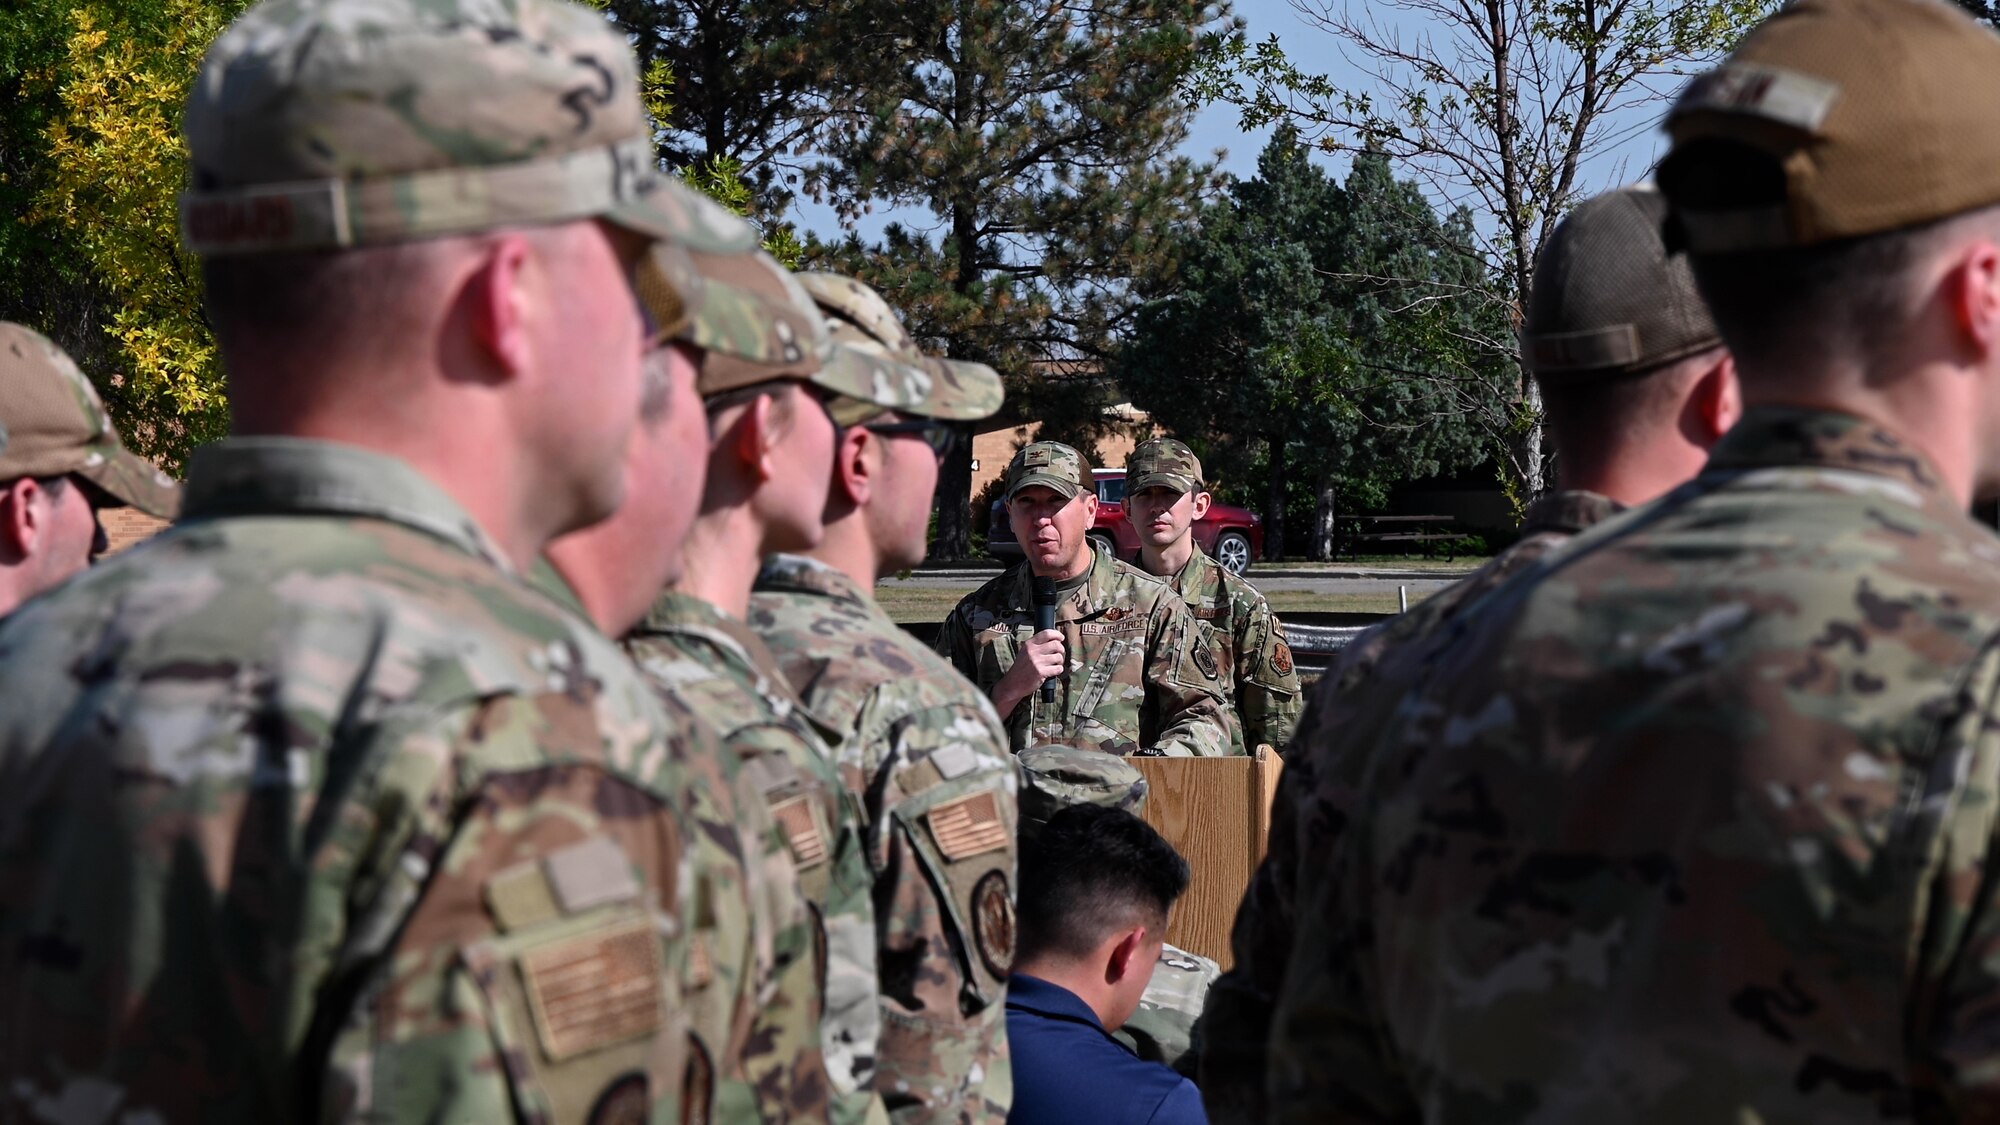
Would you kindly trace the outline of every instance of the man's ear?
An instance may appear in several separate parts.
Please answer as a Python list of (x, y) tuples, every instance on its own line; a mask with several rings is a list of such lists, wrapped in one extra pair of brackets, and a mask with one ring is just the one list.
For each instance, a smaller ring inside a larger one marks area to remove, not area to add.
[(758, 485), (770, 480), (775, 472), (772, 456), (779, 435), (775, 421), (776, 403), (773, 395), (761, 394), (750, 400), (717, 438), (717, 444), (744, 468)]
[(1204, 517), (1212, 505), (1213, 501), (1212, 494), (1205, 490), (1198, 490), (1193, 499), (1191, 509), (1193, 520), (1198, 521)]
[(0, 561), (17, 562), (30, 555), (38, 543), (45, 525), (44, 505), (39, 502), (45, 492), (34, 478), (23, 476), (0, 489)]
[(871, 496), (880, 468), (881, 443), (874, 434), (862, 426), (856, 425), (843, 430), (836, 454), (835, 483), (841, 494), (850, 505), (857, 508), (866, 504)]
[(534, 347), (529, 328), (529, 298), (526, 283), (534, 248), (526, 237), (516, 234), (497, 237), (487, 247), (480, 265), (465, 279), (463, 297), (469, 309), (474, 342), (499, 378), (513, 379), (532, 369), (535, 362)]
[(1962, 342), (1973, 352), (1972, 358), (1982, 366), (1991, 366), (2000, 356), (2000, 246), (1983, 237), (1960, 250), (1956, 264), (1948, 270), (1941, 283)]
[(1112, 946), (1106, 964), (1106, 984), (1115, 984), (1125, 979), (1135, 971), (1150, 976), (1153, 966), (1143, 962), (1148, 938), (1148, 928), (1142, 925), (1134, 927), (1124, 932)]
[(1720, 359), (1698, 378), (1691, 400), (1699, 426), (1700, 446), (1711, 449), (1741, 418), (1743, 411), (1741, 390), (1733, 354), (1723, 351)]
[(1094, 525), (1099, 504), (1097, 495), (1094, 490), (1081, 493), (1084, 505), (1087, 522)]

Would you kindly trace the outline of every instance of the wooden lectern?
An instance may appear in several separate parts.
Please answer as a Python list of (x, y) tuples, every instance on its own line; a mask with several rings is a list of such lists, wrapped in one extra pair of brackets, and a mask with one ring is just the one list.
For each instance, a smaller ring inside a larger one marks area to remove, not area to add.
[(1177, 906), (1166, 936), (1169, 943), (1213, 959), (1226, 969), (1232, 965), (1230, 935), (1237, 910), (1252, 875), (1265, 856), (1271, 806), (1283, 760), (1268, 747), (1260, 747), (1253, 757), (1203, 758), (1128, 757), (1149, 784), (1143, 815), (1187, 860), (1193, 873), (1189, 890)]

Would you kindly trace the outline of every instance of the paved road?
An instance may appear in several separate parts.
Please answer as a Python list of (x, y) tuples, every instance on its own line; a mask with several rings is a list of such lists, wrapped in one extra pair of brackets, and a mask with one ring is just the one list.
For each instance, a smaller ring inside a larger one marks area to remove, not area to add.
[[(1249, 576), (1253, 585), (1265, 592), (1281, 591), (1332, 594), (1394, 594), (1398, 586), (1407, 586), (1412, 597), (1440, 589), (1458, 578), (1459, 574), (1428, 573), (1421, 577), (1410, 575), (1372, 575), (1355, 571), (1339, 571), (1321, 575), (1306, 575), (1292, 570), (1263, 576), (1254, 567)], [(972, 589), (997, 572), (958, 571), (943, 573), (917, 573), (906, 579), (888, 578), (881, 584), (906, 588)]]

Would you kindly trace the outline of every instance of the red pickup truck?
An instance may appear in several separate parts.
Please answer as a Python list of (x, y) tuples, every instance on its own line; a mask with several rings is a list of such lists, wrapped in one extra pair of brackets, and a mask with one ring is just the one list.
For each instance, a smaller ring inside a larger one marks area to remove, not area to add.
[[(1198, 545), (1233, 573), (1243, 574), (1264, 548), (1260, 516), (1246, 508), (1215, 501), (1205, 516), (1194, 524), (1193, 533)], [(1104, 543), (1118, 557), (1129, 560), (1136, 558), (1140, 543), (1124, 512), (1125, 471), (1121, 469), (1097, 469), (1092, 472), (1100, 504), (1090, 536)], [(1011, 527), (1004, 499), (993, 502), (986, 548), (996, 556), (1011, 562), (1024, 554)]]

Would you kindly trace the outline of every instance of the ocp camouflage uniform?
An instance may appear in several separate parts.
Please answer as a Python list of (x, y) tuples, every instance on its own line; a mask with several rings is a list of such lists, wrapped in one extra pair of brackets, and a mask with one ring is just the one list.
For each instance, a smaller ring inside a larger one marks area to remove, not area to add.
[[(0, 980), (0, 1102), (8, 1119), (163, 1121), (692, 1119), (706, 1112), (715, 1075), (696, 1065), (683, 1012), (699, 897), (718, 886), (700, 836), (739, 850), (734, 821), (705, 820), (698, 774), (722, 753), (705, 727), (659, 702), (608, 640), (524, 583), (466, 510), (406, 463), (334, 442), (257, 436), (196, 451), (182, 525), (34, 602), (0, 628)], [(319, 252), (596, 218), (643, 238), (731, 253), (754, 248), (754, 231), (658, 173), (630, 46), (594, 12), (549, 0), (467, 5), (445, 0), (273, 0), (248, 10), (211, 47), (185, 110), (193, 188), (181, 198), (182, 247), (200, 256)]]
[(779, 554), (766, 563), (753, 599), (750, 626), (769, 643), (793, 688), (816, 718), (841, 732), (839, 763), (847, 788), (865, 801), (866, 851), (874, 877), (883, 1025), (875, 1086), (897, 1122), (1004, 1121), (1012, 1099), (1003, 1005), (1006, 975), (1013, 962), (1015, 776), (1003, 729), (988, 700), (899, 626), (847, 575), (813, 559)]
[(1233, 966), (1212, 983), (1201, 1019), (1205, 1033), (1200, 1049), (1200, 1084), (1211, 1118), (1232, 1121), (1261, 1121), (1265, 1111), (1263, 1088), (1271, 1017), (1284, 986), (1283, 973), (1293, 953), (1297, 887), (1304, 867), (1323, 862), (1332, 837), (1327, 824), (1301, 820), (1300, 805), (1319, 783), (1318, 773), (1337, 755), (1371, 710), (1394, 706), (1399, 697), (1394, 678), (1378, 683), (1375, 669), (1393, 653), (1418, 650), (1488, 592), (1623, 508), (1614, 501), (1591, 492), (1550, 492), (1530, 505), (1519, 540), (1473, 573), (1394, 618), (1369, 628), (1348, 645), (1318, 682), (1287, 756), (1272, 807), (1266, 855), (1249, 884), (1232, 929)]
[(824, 947), (824, 1015), (819, 1034), (834, 1088), (834, 1121), (863, 1121), (881, 1112), (871, 1088), (881, 1021), (876, 1001), (875, 920), (860, 808), (838, 776), (832, 732), (816, 726), (789, 688), (764, 642), (744, 625), (700, 598), (669, 591), (660, 595), (648, 617), (621, 642), (642, 673), (663, 695), (677, 700), (719, 732), (724, 745), (741, 757), (744, 773), (759, 790), (785, 842)]
[[(1148, 787), (1142, 775), (1129, 763), (1099, 751), (1047, 745), (1023, 752), (1016, 758), (1021, 778), (1021, 837), (1025, 843), (1060, 809), (1080, 803), (1120, 809), (1141, 815)], [(1160, 1062), (1186, 1074), (1194, 1066), (1206, 993), (1221, 971), (1215, 961), (1165, 943), (1136, 1012), (1113, 1036), (1144, 1059)]]
[(1169, 583), (1188, 605), (1193, 616), (1208, 626), (1220, 669), (1229, 670), (1235, 707), (1246, 751), (1266, 745), (1281, 749), (1288, 743), (1304, 705), (1303, 694), (1281, 622), (1263, 595), (1241, 577), (1231, 573), (1196, 546), (1189, 560)]
[(25, 607), (0, 626), (0, 944), (0, 1118), (263, 1122), (337, 1118), (580, 1121), (606, 1101), (673, 1117), (682, 1094), (687, 1046), (678, 969), (688, 951), (679, 927), (702, 875), (690, 860), (690, 763), (719, 753), (706, 728), (661, 707), (611, 643), (516, 579), (496, 548), (457, 504), (404, 463), (356, 448), (300, 439), (246, 437), (195, 452), (182, 524)]
[[(1068, 644), (1069, 666), (1057, 683), (1055, 704), (1044, 705), (1037, 690), (1004, 719), (1015, 752), (1032, 745), (1059, 744), (1123, 754), (1162, 756), (1225, 756), (1242, 741), (1214, 653), (1184, 602), (1165, 584), (1094, 546), (1092, 564), (1080, 585), (1063, 594), (1055, 619)], [(1035, 632), (1031, 569), (1025, 561), (989, 581), (961, 601), (940, 628), (936, 649), (988, 696)]]

